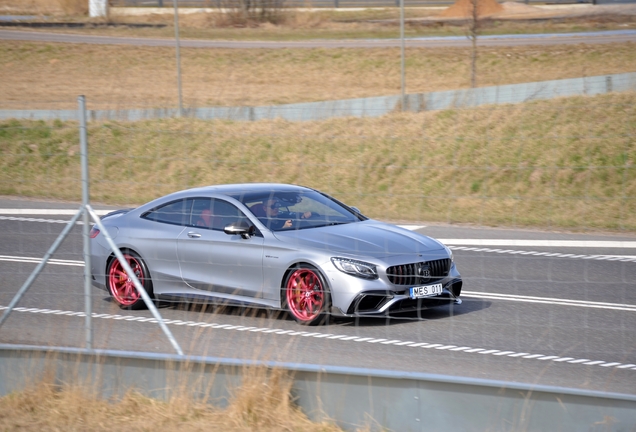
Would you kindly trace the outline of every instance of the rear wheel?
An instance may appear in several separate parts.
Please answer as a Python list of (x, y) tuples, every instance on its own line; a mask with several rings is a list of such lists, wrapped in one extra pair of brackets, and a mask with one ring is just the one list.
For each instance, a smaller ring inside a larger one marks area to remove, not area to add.
[[(133, 309), (135, 310), (144, 308), (145, 304), (141, 295), (136, 288), (131, 278), (125, 270), (117, 258), (113, 256), (107, 267), (107, 283), (110, 294), (122, 309)], [(146, 265), (139, 255), (132, 251), (127, 251), (122, 254), (141, 284), (151, 298), (153, 297), (152, 284), (149, 272)]]
[(305, 325), (318, 325), (327, 322), (327, 313), (330, 303), (329, 293), (324, 279), (318, 270), (311, 266), (307, 265), (298, 265), (291, 270), (286, 280), (283, 293), (284, 305), (289, 314), (299, 323)]

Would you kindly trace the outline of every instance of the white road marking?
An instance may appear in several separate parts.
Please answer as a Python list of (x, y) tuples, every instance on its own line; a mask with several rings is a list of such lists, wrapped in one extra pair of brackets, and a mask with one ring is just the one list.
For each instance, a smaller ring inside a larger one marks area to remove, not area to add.
[(602, 241), (594, 240), (586, 241), (564, 240), (528, 240), (506, 239), (437, 239), (441, 242), (448, 246), (454, 245), (475, 246), (524, 247), (549, 247), (572, 248), (615, 248), (636, 249), (636, 241)]
[[(0, 255), (0, 261), (16, 262), (27, 263), (39, 264), (42, 260), (42, 258), (30, 257), (8, 256)], [(84, 267), (84, 261), (68, 260), (63, 260), (50, 258), (48, 263), (54, 265), (73, 266)]]
[[(16, 209), (0, 209), (0, 215), (44, 215), (48, 216), (55, 215), (68, 215), (73, 216), (78, 212), (79, 208), (77, 209), (31, 209), (20, 208)], [(95, 210), (95, 213), (101, 216), (111, 212), (114, 210)]]
[(535, 256), (555, 258), (581, 259), (586, 260), (613, 261), (632, 262), (636, 262), (636, 255), (578, 255), (562, 253), (534, 252), (536, 251), (518, 251), (506, 249), (505, 250), (497, 249), (487, 249), (459, 246), (448, 246), (454, 251), (482, 252), (489, 253), (507, 254), (514, 255)]
[[(535, 354), (524, 352), (503, 351), (495, 349), (464, 347), (434, 343), (417, 343), (409, 341), (393, 340), (381, 342), (381, 344), (409, 348), (435, 348), (436, 350), (460, 352), (472, 354), (503, 356), (528, 360), (551, 361), (558, 363), (567, 363), (575, 365), (596, 366), (619, 369), (636, 370), (636, 365), (617, 362), (609, 362), (600, 360), (580, 359), (541, 354)], [(222, 330), (242, 331), (252, 329), (250, 331), (291, 336), (299, 336), (321, 338), (325, 338), (325, 334), (319, 333), (295, 332), (291, 330), (257, 328), (231, 325), (175, 320), (163, 320), (167, 325), (185, 325)], [(93, 313), (91, 317), (96, 318), (143, 322), (155, 322), (157, 320), (132, 316), (110, 315)], [(344, 335), (333, 335), (326, 338), (346, 342), (375, 343), (382, 339)], [(44, 314), (51, 313), (51, 310), (44, 309), (18, 307), (13, 309), (15, 312)], [(85, 316), (84, 312), (62, 311), (61, 315), (81, 317)], [(0, 306), (0, 310), (6, 310), (7, 306)]]
[[(25, 222), (36, 222), (45, 223), (66, 224), (70, 221), (67, 220), (57, 220), (51, 219), (31, 218), (22, 217), (4, 216), (0, 216), (0, 220), (20, 221)], [(75, 223), (78, 225), (82, 225), (83, 224), (82, 220)]]
[(397, 225), (398, 227), (406, 229), (413, 231), (421, 229), (426, 228), (426, 226), (416, 225)]
[(467, 291), (462, 291), (461, 297), (511, 301), (545, 304), (570, 306), (603, 309), (614, 310), (631, 311), (636, 312), (636, 305), (626, 304), (619, 304), (599, 302), (541, 297), (527, 296), (493, 293), (487, 293)]

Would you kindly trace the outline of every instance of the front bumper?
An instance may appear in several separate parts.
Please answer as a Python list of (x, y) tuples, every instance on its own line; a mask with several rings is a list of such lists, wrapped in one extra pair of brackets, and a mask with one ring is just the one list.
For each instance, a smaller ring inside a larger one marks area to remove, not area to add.
[(440, 295), (429, 297), (413, 299), (408, 296), (408, 288), (399, 290), (373, 291), (366, 291), (357, 295), (353, 300), (346, 311), (341, 311), (343, 316), (386, 316), (396, 313), (416, 311), (452, 302), (457, 304), (461, 304), (460, 295), (463, 283), (462, 278), (456, 278), (444, 284), (443, 291)]

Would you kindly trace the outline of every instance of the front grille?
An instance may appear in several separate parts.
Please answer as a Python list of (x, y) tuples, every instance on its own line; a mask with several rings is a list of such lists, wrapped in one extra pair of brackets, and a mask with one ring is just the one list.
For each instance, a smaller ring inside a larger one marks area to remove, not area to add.
[(407, 264), (400, 265), (387, 268), (387, 275), (390, 282), (396, 285), (417, 285), (437, 280), (448, 276), (451, 265), (451, 259), (440, 259), (431, 261)]

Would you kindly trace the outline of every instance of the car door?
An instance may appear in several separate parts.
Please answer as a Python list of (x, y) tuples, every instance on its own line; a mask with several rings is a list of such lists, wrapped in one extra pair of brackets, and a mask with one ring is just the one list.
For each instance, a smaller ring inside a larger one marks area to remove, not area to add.
[(252, 236), (246, 240), (239, 235), (228, 235), (223, 230), (226, 225), (243, 220), (249, 223), (249, 219), (233, 204), (221, 199), (195, 198), (192, 209), (191, 223), (179, 236), (177, 243), (177, 252), (183, 280), (191, 287), (199, 290), (246, 297), (262, 297), (263, 273), (262, 267), (263, 255), (263, 238), (259, 236)]
[(190, 220), (192, 200), (188, 199), (180, 199), (159, 206), (143, 214), (140, 218), (130, 229), (134, 234), (134, 242), (132, 246), (140, 253), (147, 264), (152, 276), (154, 292), (158, 294), (165, 292), (177, 292), (184, 287), (177, 255), (176, 241), (180, 234), (186, 227)]

